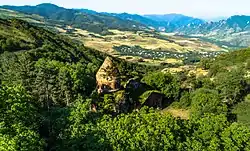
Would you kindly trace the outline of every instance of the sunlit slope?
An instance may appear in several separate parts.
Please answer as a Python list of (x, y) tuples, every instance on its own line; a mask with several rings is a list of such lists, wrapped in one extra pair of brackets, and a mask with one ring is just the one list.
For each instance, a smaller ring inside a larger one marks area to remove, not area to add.
[(167, 36), (163, 34), (159, 33), (153, 33), (140, 31), (134, 32), (114, 30), (109, 30), (114, 34), (110, 35), (102, 36), (97, 34), (91, 33), (87, 31), (79, 29), (76, 29), (75, 33), (74, 31), (74, 35), (78, 39), (83, 41), (86, 46), (89, 46), (105, 52), (114, 52), (113, 47), (114, 46), (126, 45), (131, 46), (139, 46), (146, 49), (159, 50), (164, 50), (176, 52), (203, 51), (226, 51), (226, 50), (215, 45), (207, 42), (200, 41), (199, 39), (191, 38), (186, 38), (170, 36)]

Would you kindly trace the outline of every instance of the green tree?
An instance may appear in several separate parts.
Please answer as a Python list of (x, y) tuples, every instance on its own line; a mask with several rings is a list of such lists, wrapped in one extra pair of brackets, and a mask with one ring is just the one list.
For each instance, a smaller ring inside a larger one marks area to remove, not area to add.
[(60, 144), (57, 144), (57, 150), (73, 150), (71, 151), (80, 150), (89, 150), (98, 151), (107, 150), (111, 150), (108, 141), (105, 137), (104, 133), (100, 130), (97, 128), (96, 123), (99, 117), (98, 113), (91, 112), (90, 107), (92, 100), (88, 99), (86, 100), (79, 97), (75, 102), (74, 106), (71, 109), (71, 110), (70, 114), (68, 118), (69, 122), (68, 128), (62, 133), (62, 139)]
[(241, 70), (236, 69), (229, 72), (225, 72), (218, 74), (215, 78), (215, 84), (216, 88), (219, 92), (223, 101), (228, 103), (228, 104), (232, 105), (240, 101), (244, 98), (245, 94), (246, 85), (247, 85), (246, 81), (244, 77), (244, 72)]
[(42, 151), (44, 150), (45, 142), (41, 139), (39, 134), (36, 132), (27, 127), (26, 127), (21, 124), (14, 124), (11, 126), (11, 130), (10, 128), (6, 128), (1, 125), (4, 123), (1, 123), (0, 128), (0, 150), (3, 151), (22, 151), (33, 150)]
[(233, 123), (233, 124), (226, 128), (225, 129), (222, 133), (221, 135), (222, 143), (224, 147), (223, 149), (229, 151), (249, 151), (250, 149), (250, 131), (247, 127), (240, 125), (237, 123)]
[(40, 59), (36, 62), (35, 66), (36, 68), (36, 72), (35, 87), (33, 90), (36, 95), (38, 99), (41, 103), (43, 107), (47, 108), (48, 112), (52, 106), (56, 98), (53, 97), (53, 94), (58, 92), (54, 91), (56, 88), (56, 74), (55, 76), (56, 70), (51, 63), (50, 65), (50, 63), (49, 60), (45, 59)]
[(219, 95), (217, 91), (213, 90), (206, 89), (202, 88), (203, 89), (199, 89), (194, 92), (193, 93), (191, 97), (192, 97), (191, 110), (192, 116), (197, 118), (201, 117), (205, 114), (207, 113), (222, 114), (227, 114), (227, 107), (221, 100)]
[(190, 150), (198, 151), (202, 150), (217, 151), (223, 150), (222, 147), (222, 142), (220, 134), (223, 132), (224, 128), (228, 126), (229, 124), (225, 115), (221, 114), (220, 115), (212, 114), (204, 114), (203, 118), (197, 119), (191, 119), (190, 124), (190, 131), (192, 132), (185, 142), (186, 146), (185, 150), (192, 151)]
[(211, 64), (211, 60), (208, 58), (204, 58), (200, 60), (202, 61), (199, 62), (199, 66), (205, 70), (208, 70), (210, 68)]
[(117, 117), (113, 119), (109, 117), (105, 118), (98, 122), (98, 126), (105, 134), (113, 150), (150, 150), (154, 151), (161, 150), (177, 150), (182, 147), (182, 141), (185, 140), (185, 136), (186, 128), (182, 121), (174, 118), (170, 115), (164, 115), (164, 116), (157, 112), (151, 109), (142, 108), (139, 113), (135, 112), (128, 114), (122, 114)]
[(161, 91), (167, 98), (177, 100), (179, 96), (180, 90), (180, 83), (179, 83), (177, 78), (169, 73), (157, 72), (153, 73), (151, 73), (143, 77), (142, 81), (146, 83), (146, 84), (150, 86), (154, 89)]
[(40, 120), (40, 116), (32, 101), (31, 97), (29, 96), (21, 86), (9, 87), (4, 86), (0, 88), (0, 150), (7, 150), (5, 151), (12, 150), (43, 150), (44, 146), (45, 146), (44, 142), (40, 137), (38, 133), (39, 122)]
[(186, 109), (190, 108), (191, 104), (191, 98), (190, 93), (186, 92), (185, 92), (183, 93), (182, 94), (182, 95), (179, 101), (175, 101), (175, 102), (171, 104), (171, 106), (182, 109)]
[(68, 70), (67, 66), (62, 66), (59, 70), (58, 76), (58, 80), (60, 88), (58, 89), (60, 89), (59, 93), (60, 91), (59, 97), (63, 100), (62, 104), (65, 103), (68, 107), (69, 105), (73, 99), (74, 95), (74, 93), (72, 89), (74, 85), (73, 79), (71, 77), (69, 69)]

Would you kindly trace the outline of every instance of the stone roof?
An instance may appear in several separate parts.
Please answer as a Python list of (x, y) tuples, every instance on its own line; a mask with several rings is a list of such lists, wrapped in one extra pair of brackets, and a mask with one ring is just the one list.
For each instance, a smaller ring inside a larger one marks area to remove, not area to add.
[(98, 71), (96, 75), (97, 84), (98, 92), (99, 93), (107, 92), (116, 90), (120, 88), (119, 74), (119, 70), (118, 69), (114, 63), (111, 57), (107, 57)]

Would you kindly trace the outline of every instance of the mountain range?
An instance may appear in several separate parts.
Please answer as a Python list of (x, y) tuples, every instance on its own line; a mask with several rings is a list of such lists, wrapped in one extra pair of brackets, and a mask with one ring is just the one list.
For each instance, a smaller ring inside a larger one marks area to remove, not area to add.
[(143, 15), (123, 13), (119, 14), (113, 13), (106, 13), (108, 12), (100, 13), (92, 10), (84, 9), (68, 9), (56, 6), (56, 5), (48, 3), (44, 3), (36, 6), (1, 6), (1, 8), (7, 9), (29, 14), (36, 14), (51, 20), (62, 21), (67, 22), (77, 27), (86, 28), (89, 26), (99, 25), (99, 28), (107, 28), (130, 29), (141, 29), (149, 27), (154, 28), (157, 30), (172, 32), (184, 26), (191, 24), (198, 25), (206, 22), (201, 19), (195, 18), (178, 14), (154, 15)]
[[(107, 27), (108, 28), (117, 28), (120, 24), (122, 28), (132, 28), (136, 26), (147, 27), (153, 27), (157, 29), (161, 27), (165, 27), (167, 31), (180, 31), (180, 29), (191, 27), (207, 26), (214, 22), (207, 22), (202, 19), (191, 17), (180, 14), (170, 14), (156, 15), (158, 14), (143, 15), (123, 13), (118, 14), (116, 13), (100, 12), (100, 13), (93, 10), (85, 9), (68, 9), (52, 4), (48, 3), (44, 3), (34, 6), (13, 6), (5, 5), (0, 7), (6, 9), (7, 9), (29, 14), (36, 14), (45, 17), (45, 18), (60, 21), (65, 21), (80, 26), (80, 21), (88, 21), (88, 23), (98, 23)], [(245, 16), (233, 16), (228, 19), (229, 21), (228, 23), (231, 25), (235, 23), (241, 27), (244, 20), (250, 20)], [(236, 17), (243, 17), (243, 21), (239, 18)], [(224, 20), (219, 21), (214, 23), (219, 23)]]
[(78, 10), (59, 7), (53, 4), (49, 4), (45, 3), (46, 4), (42, 4), (35, 6), (3, 6), (0, 8), (7, 9), (17, 11), (22, 13), (31, 14), (35, 14), (39, 15), (43, 17), (47, 20), (50, 20), (55, 22), (59, 24), (66, 24), (76, 28), (88, 29), (89, 31), (96, 32), (102, 32), (109, 28), (113, 28), (123, 30), (140, 30), (146, 28), (146, 26), (138, 22), (135, 22), (126, 20), (126, 21), (121, 19), (110, 16), (103, 14), (99, 14), (101, 13), (96, 14), (88, 12), (82, 12)]
[(153, 30), (163, 32), (170, 32), (180, 36), (186, 36), (202, 38), (202, 39), (221, 44), (222, 46), (229, 47), (245, 47), (249, 46), (250, 38), (250, 16), (238, 15), (229, 17), (228, 19), (219, 20), (214, 22), (210, 21), (209, 22), (202, 19), (187, 16), (180, 14), (149, 15), (143, 15), (123, 13), (117, 14), (118, 13), (98, 12), (92, 10), (84, 9), (68, 9), (54, 5), (54, 4), (45, 3), (35, 6), (1, 6), (0, 8), (5, 9), (16, 11), (30, 15), (34, 14), (38, 15), (42, 17), (47, 21), (51, 23), (71, 26), (75, 28), (79, 28), (93, 32), (103, 34), (109, 34), (107, 29), (113, 29), (134, 31), (143, 30)]

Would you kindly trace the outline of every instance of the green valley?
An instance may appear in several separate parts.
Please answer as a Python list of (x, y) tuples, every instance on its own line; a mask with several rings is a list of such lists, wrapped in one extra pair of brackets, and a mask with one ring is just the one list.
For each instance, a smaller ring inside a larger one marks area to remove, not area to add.
[[(199, 37), (200, 31), (196, 28), (202, 29), (202, 24), (208, 25), (203, 20), (178, 14), (160, 15), (139, 15), (108, 13), (101, 13), (85, 9), (68, 9), (51, 4), (42, 4), (35, 6), (0, 6), (0, 13), (0, 151), (7, 151), (86, 151), (194, 151), (250, 151), (250, 143), (250, 48), (235, 49), (248, 46), (239, 39), (246, 38), (248, 29), (246, 25), (232, 23), (232, 27), (218, 26), (204, 29), (204, 35)], [(174, 33), (168, 33), (158, 29), (168, 28)], [(236, 22), (244, 22), (249, 19), (242, 20), (240, 16)], [(238, 29), (225, 35), (232, 28)], [(218, 38), (222, 34), (227, 40)], [(220, 31), (212, 35), (215, 30)]]
[[(195, 59), (200, 59), (204, 57), (215, 56), (228, 50), (228, 48), (224, 48), (197, 38), (188, 38), (166, 34), (162, 32), (157, 32), (153, 30), (145, 29), (134, 30), (133, 28), (130, 30), (120, 30), (116, 28), (112, 29), (106, 29), (104, 35), (104, 32), (91, 32), (92, 30), (87, 29), (84, 27), (77, 28), (71, 23), (66, 20), (65, 23), (56, 21), (52, 19), (47, 19), (41, 16), (32, 14), (24, 14), (20, 12), (19, 12), (4, 9), (0, 10), (2, 15), (0, 17), (5, 18), (16, 18), (24, 20), (41, 27), (47, 28), (56, 32), (70, 37), (75, 40), (80, 41), (86, 46), (111, 55), (125, 59), (129, 61), (136, 62), (142, 60), (148, 63), (158, 64), (163, 63), (169, 63), (168, 59), (177, 59), (177, 62), (182, 62), (188, 59), (190, 55)], [(124, 53), (117, 49), (118, 47), (122, 47), (125, 46), (124, 48), (134, 49), (138, 46), (139, 49), (137, 49), (138, 53)], [(50, 4), (48, 7), (52, 7)], [(9, 8), (6, 5), (5, 8)], [(154, 55), (155, 52), (158, 55)], [(172, 54), (169, 57), (170, 52)], [(15, 7), (12, 9), (16, 10)], [(39, 8), (41, 6), (36, 6)], [(32, 10), (36, 8), (32, 8)]]

